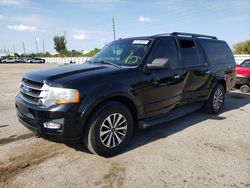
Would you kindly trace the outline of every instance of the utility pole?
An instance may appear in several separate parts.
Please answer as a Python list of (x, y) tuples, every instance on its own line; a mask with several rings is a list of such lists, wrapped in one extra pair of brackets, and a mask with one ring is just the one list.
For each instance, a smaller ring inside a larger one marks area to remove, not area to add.
[(115, 21), (113, 16), (112, 20), (113, 26), (113, 32), (114, 40), (116, 40), (116, 36), (115, 25)]
[(22, 42), (23, 48), (23, 53), (25, 56), (25, 46), (24, 41)]
[(37, 54), (38, 54), (38, 46), (37, 41), (37, 37), (35, 37), (35, 42)]
[(15, 55), (16, 51), (15, 46), (15, 42), (11, 43), (13, 44), (13, 52)]
[(66, 31), (64, 31), (64, 36), (65, 46), (67, 42), (66, 37)]
[(44, 44), (44, 38), (43, 41), (43, 55), (45, 53)]

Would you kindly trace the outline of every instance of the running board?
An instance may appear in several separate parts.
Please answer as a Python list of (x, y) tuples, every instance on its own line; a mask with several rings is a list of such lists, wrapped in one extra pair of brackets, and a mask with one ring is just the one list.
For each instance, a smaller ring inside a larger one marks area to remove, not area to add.
[(156, 118), (152, 118), (140, 120), (138, 123), (138, 127), (141, 129), (143, 129), (164, 123), (178, 118), (188, 114), (195, 111), (199, 109), (203, 106), (203, 103), (193, 103), (195, 104), (186, 105), (179, 107), (176, 108), (166, 113), (166, 114)]

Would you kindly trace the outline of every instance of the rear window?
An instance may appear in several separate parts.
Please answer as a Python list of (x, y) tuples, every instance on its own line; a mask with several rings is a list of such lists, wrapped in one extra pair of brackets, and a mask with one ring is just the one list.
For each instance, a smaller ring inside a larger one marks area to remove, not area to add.
[(205, 40), (203, 41), (199, 41), (199, 43), (202, 47), (206, 55), (206, 57), (209, 63), (214, 65), (227, 64), (235, 64), (235, 61), (231, 51), (229, 47), (226, 43), (222, 41), (209, 40), (205, 41)]

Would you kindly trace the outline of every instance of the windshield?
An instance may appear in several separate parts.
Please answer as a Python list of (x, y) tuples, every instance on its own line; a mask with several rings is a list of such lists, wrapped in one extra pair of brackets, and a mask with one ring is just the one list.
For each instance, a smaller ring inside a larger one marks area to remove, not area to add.
[(121, 66), (136, 66), (140, 64), (150, 45), (151, 41), (147, 39), (120, 39), (110, 43), (106, 46), (98, 53), (93, 57), (90, 60), (90, 62), (97, 63), (108, 63), (113, 64)]

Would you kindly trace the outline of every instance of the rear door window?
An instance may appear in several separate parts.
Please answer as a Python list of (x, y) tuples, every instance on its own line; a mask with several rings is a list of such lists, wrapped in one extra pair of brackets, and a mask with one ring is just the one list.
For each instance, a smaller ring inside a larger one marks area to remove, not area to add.
[(180, 43), (182, 59), (183, 65), (184, 67), (188, 66), (192, 66), (204, 64), (201, 60), (198, 53), (198, 50), (193, 40), (191, 39), (179, 39), (179, 43)]

